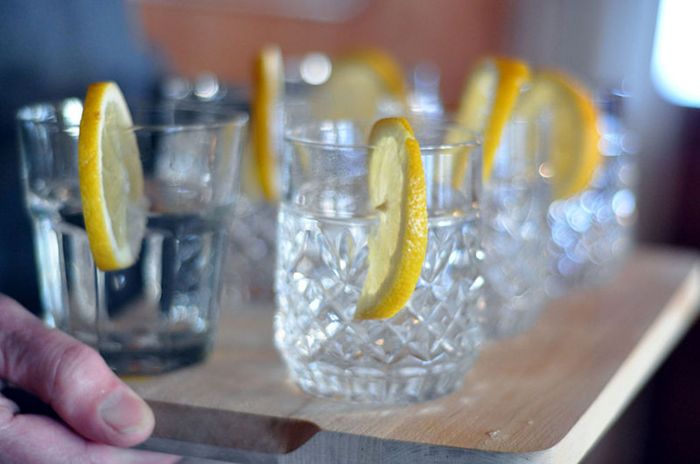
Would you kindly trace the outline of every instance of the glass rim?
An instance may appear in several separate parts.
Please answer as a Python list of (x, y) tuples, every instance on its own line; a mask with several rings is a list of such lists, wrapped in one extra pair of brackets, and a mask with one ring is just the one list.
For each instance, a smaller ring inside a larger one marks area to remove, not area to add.
[[(363, 149), (367, 150), (375, 147), (369, 144), (336, 143), (326, 142), (309, 137), (295, 134), (295, 132), (314, 127), (318, 128), (323, 124), (331, 124), (335, 126), (341, 123), (360, 124), (371, 127), (374, 121), (366, 120), (338, 119), (336, 120), (330, 119), (324, 119), (296, 124), (292, 128), (285, 130), (284, 137), (284, 141), (292, 143), (312, 147), (322, 147), (337, 150), (358, 150)], [(452, 143), (432, 144), (423, 145), (417, 137), (420, 146), (421, 154), (425, 155), (434, 152), (453, 150), (463, 148), (473, 148), (482, 146), (483, 142), (481, 136), (476, 132), (462, 126), (450, 119), (423, 117), (424, 121), (432, 122), (440, 124), (446, 129), (455, 128), (465, 135), (464, 141)]]
[[(182, 131), (215, 129), (232, 126), (243, 129), (249, 121), (249, 116), (247, 112), (239, 110), (217, 110), (217, 108), (203, 108), (192, 105), (177, 106), (167, 102), (149, 104), (138, 104), (130, 109), (131, 116), (138, 111), (155, 113), (170, 110), (216, 115), (224, 117), (225, 119), (209, 122), (150, 124), (142, 124), (136, 123), (122, 129), (126, 131), (141, 132), (148, 131), (155, 132), (162, 131), (177, 132)], [(79, 104), (82, 113), (82, 100), (74, 97), (58, 100), (51, 100), (24, 105), (17, 110), (15, 117), (19, 123), (28, 123), (37, 125), (58, 126), (61, 121), (57, 116), (61, 107), (68, 104)], [(80, 120), (73, 122), (64, 122), (63, 130), (72, 130), (80, 127)]]

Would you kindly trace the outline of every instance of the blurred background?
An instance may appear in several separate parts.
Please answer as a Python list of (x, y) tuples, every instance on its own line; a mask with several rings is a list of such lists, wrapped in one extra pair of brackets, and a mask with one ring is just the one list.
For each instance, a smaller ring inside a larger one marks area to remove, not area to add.
[[(624, 119), (628, 132), (625, 143), (637, 156), (639, 169), (637, 241), (700, 249), (700, 104), (700, 2), (694, 0), (302, 0), (66, 0), (4, 0), (0, 5), (0, 198), (0, 289), (33, 309), (39, 308), (29, 225), (22, 206), (13, 114), (19, 106), (36, 101), (82, 95), (88, 83), (98, 80), (116, 80), (129, 98), (146, 98), (177, 90), (178, 81), (214, 83), (244, 92), (250, 82), (252, 58), (264, 44), (279, 43), (285, 56), (292, 57), (315, 51), (335, 55), (360, 47), (379, 47), (394, 56), (406, 71), (439, 76), (439, 93), (447, 109), (456, 106), (465, 76), (473, 64), (484, 54), (516, 55), (539, 67), (555, 66), (564, 68), (595, 89), (614, 88), (624, 95)], [(700, 444), (693, 438), (700, 429), (700, 378), (696, 373), (700, 350), (700, 328), (697, 324), (624, 415), (588, 457), (586, 463), (615, 463), (700, 462)]]

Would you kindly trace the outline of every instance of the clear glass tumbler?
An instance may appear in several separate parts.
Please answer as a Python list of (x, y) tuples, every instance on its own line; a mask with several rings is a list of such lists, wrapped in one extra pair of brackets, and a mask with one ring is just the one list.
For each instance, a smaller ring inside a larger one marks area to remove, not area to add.
[[(274, 283), (278, 203), (276, 199), (266, 199), (263, 194), (254, 160), (253, 147), (249, 143), (244, 150), (242, 163), (243, 175), (241, 183), (241, 196), (236, 209), (236, 220), (231, 230), (226, 272), (226, 291), (228, 300), (267, 307), (274, 301)], [(272, 131), (277, 159), (275, 178), (279, 190), (281, 183), (281, 173), (283, 166), (284, 140), (284, 129), (293, 121), (304, 121), (310, 118), (310, 107), (305, 100), (287, 98), (275, 107)]]
[(145, 179), (145, 191), (149, 205), (146, 231), (138, 259), (130, 268), (105, 273), (95, 268), (84, 226), (79, 188), (77, 146), (82, 105), (81, 100), (71, 99), (55, 104), (40, 104), (23, 108), (18, 113), (23, 177), (27, 210), (33, 223), (35, 251), (39, 274), (41, 298), (45, 321), (99, 350), (110, 366), (119, 373), (157, 373), (204, 359), (212, 344), (219, 308), (221, 265), (227, 231), (237, 193), (241, 137), (248, 117), (241, 114), (234, 116), (172, 108), (137, 111), (133, 114), (136, 125), (127, 129), (137, 137)]
[(242, 303), (247, 304), (258, 304), (269, 307), (273, 300), (276, 235), (276, 227), (277, 203), (250, 197), (243, 193), (236, 211), (236, 219), (231, 228), (230, 233), (229, 247), (225, 267), (225, 287), (226, 299), (234, 304)]
[(603, 160), (588, 188), (574, 197), (554, 202), (550, 206), (548, 219), (551, 229), (551, 240), (549, 244), (550, 270), (547, 282), (547, 292), (553, 296), (558, 296), (573, 288), (597, 285), (609, 281), (621, 267), (633, 246), (634, 227), (637, 215), (635, 188), (636, 184), (636, 165), (634, 151), (629, 142), (629, 134), (625, 129), (623, 118), (624, 95), (612, 90), (600, 94), (597, 102), (601, 109), (602, 152)]
[[(378, 221), (378, 212), (368, 206), (367, 161), (371, 147), (366, 145), (371, 125), (347, 121), (325, 121), (298, 126), (287, 133), (287, 180), (278, 218), (278, 245), (276, 283), (275, 341), (294, 381), (308, 393), (360, 402), (397, 403), (423, 401), (449, 393), (458, 387), (477, 356), (482, 334), (475, 313), (484, 280), (481, 275), (479, 221), (481, 163), (479, 142), (472, 134), (441, 121), (422, 122), (414, 127), (421, 149), (426, 179), (429, 222), (427, 251), (420, 279), (408, 303), (398, 314), (389, 319), (356, 321), (353, 316), (367, 271), (368, 238)], [(448, 133), (460, 135), (458, 143), (444, 144)], [(465, 166), (458, 176), (447, 175), (455, 165)]]
[(547, 222), (547, 211), (550, 201), (550, 188), (542, 174), (543, 163), (547, 158), (540, 141), (543, 125), (537, 121), (512, 120), (506, 127), (496, 154), (492, 172), (484, 184), (482, 213), (485, 287), (483, 308), (481, 317), (485, 335), (490, 338), (501, 338), (518, 334), (534, 324), (547, 300), (544, 286), (548, 262), (546, 250), (549, 239), (549, 228)]

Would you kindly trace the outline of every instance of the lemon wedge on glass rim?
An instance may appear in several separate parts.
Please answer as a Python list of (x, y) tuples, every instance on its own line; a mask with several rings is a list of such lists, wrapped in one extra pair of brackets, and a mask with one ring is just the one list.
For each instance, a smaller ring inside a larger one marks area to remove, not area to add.
[(90, 85), (86, 93), (80, 125), (78, 148), (78, 160), (80, 191), (86, 231), (96, 266), (103, 271), (123, 269), (133, 264), (137, 259), (145, 230), (146, 216), (146, 202), (144, 196), (144, 180), (137, 141), (133, 132), (128, 130), (133, 125), (129, 109), (117, 84), (113, 82), (99, 82)]
[(262, 49), (255, 59), (253, 69), (253, 89), (251, 113), (251, 147), (254, 164), (254, 171), (264, 198), (269, 201), (275, 201), (279, 195), (277, 177), (277, 145), (278, 129), (281, 124), (281, 107), (284, 91), (284, 80), (282, 55), (278, 46), (267, 46)]
[[(478, 63), (467, 79), (460, 101), (455, 120), (459, 125), (481, 134), (483, 138), (482, 157), (483, 180), (488, 180), (492, 170), (496, 153), (504, 129), (517, 103), (519, 96), (530, 80), (530, 69), (526, 63), (515, 58), (497, 57), (486, 57)], [(466, 169), (467, 157), (459, 157), (453, 169), (452, 177), (454, 186), (460, 185)], [(457, 142), (448, 135), (448, 143)]]
[(518, 117), (531, 120), (540, 119), (547, 125), (549, 162), (553, 197), (557, 199), (563, 199), (578, 194), (586, 188), (592, 179), (602, 159), (599, 147), (600, 135), (598, 128), (598, 113), (592, 98), (584, 86), (566, 73), (556, 70), (544, 70), (535, 75), (528, 90), (523, 94), (516, 111)]
[(371, 147), (369, 156), (368, 179), (370, 206), (379, 214), (379, 223), (368, 239), (368, 270), (354, 316), (355, 320), (385, 319), (393, 316), (401, 310), (411, 296), (419, 279), (427, 248), (428, 225), (425, 178), (419, 145), (409, 124), (404, 118), (386, 118), (376, 122), (372, 128), (369, 143)]
[(318, 87), (312, 94), (311, 103), (314, 116), (320, 119), (348, 119), (369, 120), (374, 119), (383, 100), (389, 99), (405, 108), (407, 99), (407, 88), (401, 67), (389, 54), (377, 49), (363, 49), (343, 55), (332, 61), (332, 71), (329, 80)]

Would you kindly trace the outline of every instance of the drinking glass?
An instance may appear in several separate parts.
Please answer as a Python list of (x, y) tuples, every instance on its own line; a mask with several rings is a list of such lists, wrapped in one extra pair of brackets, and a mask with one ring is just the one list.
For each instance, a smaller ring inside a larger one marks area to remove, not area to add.
[(550, 270), (547, 282), (547, 292), (554, 296), (558, 296), (573, 288), (590, 286), (609, 281), (622, 265), (632, 248), (636, 210), (635, 186), (636, 182), (636, 167), (633, 147), (629, 143), (629, 135), (625, 129), (623, 121), (623, 111), (624, 95), (615, 91), (606, 91), (599, 95), (597, 103), (601, 109), (602, 122), (600, 126), (602, 133), (601, 149), (603, 157), (602, 163), (591, 183), (585, 191), (571, 198), (553, 202), (549, 209), (548, 218), (551, 229), (551, 240), (549, 244)]
[[(254, 155), (249, 143), (243, 153), (243, 176), (241, 184), (241, 197), (236, 210), (236, 221), (231, 230), (229, 252), (226, 269), (226, 292), (230, 301), (237, 301), (255, 304), (271, 303), (274, 298), (274, 282), (278, 202), (263, 197), (254, 162)], [(310, 118), (310, 107), (303, 98), (286, 98), (275, 106), (272, 131), (275, 151), (278, 155), (277, 159), (275, 180), (279, 189), (281, 184), (282, 156), (284, 152), (284, 128), (290, 125), (292, 121), (304, 121)]]
[(120, 373), (156, 373), (196, 362), (204, 358), (212, 345), (219, 308), (221, 259), (237, 191), (241, 137), (248, 117), (242, 114), (228, 115), (180, 109), (147, 109), (134, 111), (135, 126), (118, 130), (129, 130), (137, 139), (143, 168), (148, 205), (147, 226), (137, 262), (125, 269), (105, 273), (95, 267), (84, 226), (79, 187), (77, 148), (82, 102), (75, 98), (53, 104), (39, 104), (19, 109), (18, 118), (26, 206), (33, 225), (35, 250), (45, 322), (96, 348), (114, 370)]
[(225, 291), (227, 301), (238, 303), (257, 304), (271, 304), (273, 300), (277, 203), (257, 198), (252, 198), (242, 193), (235, 215), (236, 219), (231, 228), (230, 233), (229, 246), (225, 268)]
[(514, 119), (506, 127), (496, 154), (492, 172), (484, 184), (482, 213), (485, 287), (483, 307), (481, 317), (485, 335), (491, 338), (501, 338), (518, 334), (534, 324), (547, 300), (544, 286), (548, 261), (546, 250), (549, 238), (547, 211), (550, 201), (549, 185), (541, 174), (543, 163), (547, 158), (539, 139), (545, 124), (536, 120), (525, 121)]
[[(296, 126), (287, 133), (287, 180), (278, 218), (278, 245), (276, 283), (275, 343), (289, 370), (291, 377), (304, 391), (316, 395), (370, 403), (401, 403), (427, 400), (449, 393), (458, 387), (477, 355), (482, 336), (475, 312), (484, 281), (481, 274), (479, 220), (481, 162), (479, 141), (471, 133), (442, 121), (424, 121), (413, 126), (419, 143), (425, 172), (429, 221), (427, 251), (420, 278), (408, 303), (395, 317), (382, 320), (354, 320), (353, 315), (367, 273), (368, 238), (378, 223), (378, 212), (368, 205), (368, 156), (372, 147), (366, 145), (371, 124), (349, 121), (323, 121)], [(459, 177), (443, 175), (456, 163), (466, 167)], [(451, 144), (443, 143), (448, 133), (456, 137), (461, 141)]]

